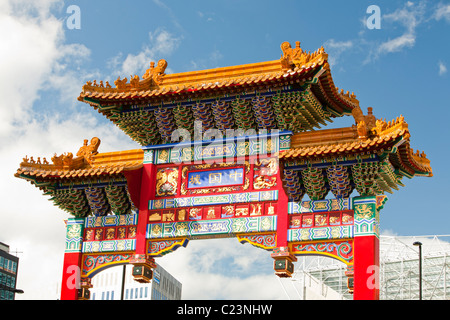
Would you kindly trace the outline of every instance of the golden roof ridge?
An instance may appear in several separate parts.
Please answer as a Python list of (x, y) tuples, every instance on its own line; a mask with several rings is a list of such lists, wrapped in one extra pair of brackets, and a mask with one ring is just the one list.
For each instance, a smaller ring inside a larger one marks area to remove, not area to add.
[(49, 163), (46, 158), (41, 159), (39, 156), (36, 161), (31, 157), (25, 156), (20, 164), (20, 168), (16, 172), (17, 175), (23, 174), (25, 175), (40, 176), (57, 175), (61, 177), (66, 177), (90, 175), (98, 175), (110, 171), (123, 171), (125, 168), (129, 170), (138, 168), (143, 164), (144, 153), (142, 149), (135, 149), (123, 151), (99, 153), (97, 150), (100, 144), (100, 139), (95, 137), (91, 140), (91, 144), (88, 144), (88, 140), (84, 140), (84, 144), (79, 150), (74, 158), (72, 153), (65, 153), (59, 156), (55, 153), (51, 160), (53, 163)]
[(154, 91), (154, 94), (162, 93), (166, 90), (169, 91), (194, 90), (206, 86), (212, 87), (217, 86), (231, 85), (233, 83), (242, 83), (267, 80), (301, 72), (305, 69), (318, 66), (325, 65), (329, 66), (327, 63), (328, 55), (322, 47), (312, 53), (303, 51), (300, 47), (300, 42), (296, 42), (296, 47), (292, 48), (288, 42), (283, 42), (281, 46), (283, 54), (279, 60), (275, 60), (253, 63), (207, 69), (169, 74), (164, 73), (168, 63), (163, 59), (159, 60), (156, 68), (153, 61), (141, 79), (138, 75), (130, 76), (129, 83), (127, 78), (122, 79), (118, 78), (114, 83), (116, 87), (112, 87), (109, 81), (104, 82), (95, 80), (86, 82), (82, 89), (79, 99), (87, 95), (98, 98), (104, 95), (111, 97), (115, 94), (120, 93), (125, 93), (129, 95), (141, 93), (150, 94)]

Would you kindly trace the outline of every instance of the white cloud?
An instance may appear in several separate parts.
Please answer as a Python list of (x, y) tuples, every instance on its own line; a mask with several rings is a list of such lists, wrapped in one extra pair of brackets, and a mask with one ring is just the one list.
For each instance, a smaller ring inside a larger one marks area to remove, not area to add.
[[(33, 109), (33, 102), (40, 98), (40, 91), (45, 88), (50, 88), (60, 91), (73, 93), (80, 88), (79, 81), (82, 75), (73, 73), (73, 68), (83, 62), (90, 54), (89, 49), (80, 44), (72, 44), (68, 45), (64, 43), (64, 35), (63, 22), (49, 13), (50, 8), (63, 2), (52, 0), (46, 1), (42, 0), (34, 2), (27, 1), (15, 2), (12, 6), (13, 1), (2, 2), (0, 9), (0, 37), (2, 41), (2, 48), (8, 48), (0, 51), (0, 67), (2, 74), (0, 81), (0, 93), (2, 97), (0, 108), (0, 116), (2, 123), (0, 130), (0, 138), (5, 138), (14, 130), (18, 128), (20, 124), (24, 125), (32, 119)], [(17, 5), (23, 2), (23, 6)]]
[[(381, 7), (381, 30), (369, 30), (367, 27), (367, 16), (360, 17), (361, 25), (361, 29), (358, 33), (358, 38), (345, 41), (335, 41), (333, 38), (325, 42), (324, 47), (331, 49), (327, 51), (329, 54), (330, 64), (337, 64), (340, 55), (348, 50), (357, 51), (364, 53), (368, 53), (366, 59), (362, 62), (365, 64), (373, 61), (384, 55), (392, 53), (400, 52), (406, 49), (412, 48), (416, 45), (417, 37), (417, 31), (419, 27), (430, 20), (427, 10), (426, 1), (421, 1), (415, 2), (407, 1), (402, 7), (398, 8), (392, 12), (384, 12), (385, 7)], [(443, 13), (441, 13), (440, 17), (443, 17)]]
[(39, 90), (43, 82), (43, 78), (51, 72), (53, 61), (59, 56), (55, 46), (61, 37), (60, 22), (55, 19), (32, 19), (28, 20), (21, 16), (17, 17), (8, 15), (9, 8), (1, 7), (5, 11), (0, 11), (0, 37), (2, 41), (2, 47), (9, 50), (0, 50), (0, 68), (2, 72), (2, 77), (0, 81), (0, 93), (2, 97), (0, 108), (0, 117), (3, 123), (0, 129), (0, 137), (4, 137), (11, 129), (14, 122), (26, 120), (33, 101), (37, 98)]
[[(365, 64), (378, 59), (380, 56), (401, 51), (415, 46), (417, 38), (417, 28), (422, 24), (427, 21), (426, 14), (426, 1), (420, 1), (416, 3), (408, 1), (403, 6), (390, 13), (386, 13), (382, 15), (382, 26), (381, 31), (367, 31), (365, 26), (359, 34), (361, 38), (357, 42), (359, 47), (366, 52), (368, 52), (367, 58), (362, 62)], [(375, 32), (380, 32), (384, 35), (387, 31), (390, 35), (395, 34), (397, 29), (401, 30), (401, 34), (381, 41), (365, 39), (361, 37), (366, 37), (370, 35), (375, 35)], [(383, 6), (380, 11), (384, 13)]]
[(350, 40), (346, 41), (336, 41), (333, 39), (329, 39), (331, 40), (327, 40), (324, 44), (325, 51), (329, 54), (329, 61), (330, 65), (335, 66), (337, 63), (341, 54), (346, 51), (354, 47), (353, 41)]
[(435, 11), (434, 16), (435, 19), (439, 21), (439, 20), (444, 19), (448, 22), (450, 22), (450, 4), (447, 4), (445, 5), (441, 3), (442, 4), (439, 4)]
[(408, 47), (410, 48), (414, 46), (416, 40), (416, 36), (414, 34), (408, 33), (403, 34), (403, 35), (387, 41), (383, 43), (378, 47), (378, 51), (381, 53), (389, 53), (401, 51), (403, 48)]
[(402, 8), (398, 9), (391, 13), (383, 15), (383, 25), (385, 21), (389, 25), (397, 23), (403, 26), (405, 30), (403, 34), (395, 38), (386, 41), (378, 47), (378, 54), (397, 52), (405, 48), (410, 48), (415, 45), (416, 37), (416, 28), (424, 21), (425, 7), (425, 3), (422, 2), (417, 5), (409, 1)]
[[(149, 33), (149, 43), (144, 45), (139, 53), (133, 54), (128, 54), (124, 60), (122, 55), (124, 54), (120, 53), (109, 60), (109, 65), (113, 70), (113, 78), (118, 76), (123, 77), (137, 74), (141, 77), (145, 72), (145, 70), (149, 68), (151, 61), (156, 62), (161, 59), (165, 59), (169, 55), (177, 48), (181, 40), (181, 37), (176, 37), (164, 29), (158, 29), (155, 31)], [(169, 72), (168, 68), (167, 72)]]
[(438, 62), (439, 71), (439, 75), (441, 76), (447, 73), (447, 68), (445, 64), (441, 61)]

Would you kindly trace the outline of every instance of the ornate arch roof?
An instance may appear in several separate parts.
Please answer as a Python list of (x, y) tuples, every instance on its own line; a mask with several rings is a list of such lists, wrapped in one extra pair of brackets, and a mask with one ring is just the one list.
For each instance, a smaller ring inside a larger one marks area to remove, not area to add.
[(194, 122), (198, 120), (204, 131), (214, 127), (223, 131), (227, 129), (239, 129), (308, 131), (326, 126), (333, 118), (349, 115), (359, 103), (354, 94), (340, 90), (334, 85), (328, 61), (328, 55), (322, 47), (312, 53), (303, 51), (298, 41), (294, 49), (287, 41), (281, 45), (283, 55), (277, 60), (197, 71), (169, 74), (164, 74), (167, 62), (161, 59), (155, 68), (154, 62), (141, 78), (137, 75), (114, 81), (115, 88), (107, 81), (88, 81), (83, 87), (78, 100), (87, 103), (111, 121), (138, 143), (144, 146), (169, 142), (173, 131), (179, 128), (187, 129), (192, 132)]

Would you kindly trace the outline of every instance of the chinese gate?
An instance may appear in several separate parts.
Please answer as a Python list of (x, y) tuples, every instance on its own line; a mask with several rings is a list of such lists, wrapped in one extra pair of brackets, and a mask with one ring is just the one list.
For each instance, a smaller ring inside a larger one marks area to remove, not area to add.
[[(298, 43), (294, 49), (286, 41), (282, 46), (282, 59), (262, 63), (168, 75), (164, 73), (167, 63), (161, 59), (156, 66), (152, 63), (143, 78), (117, 79), (114, 88), (108, 83), (87, 82), (78, 99), (91, 105), (141, 145), (140, 149), (99, 154), (100, 139), (87, 140), (75, 155), (67, 153), (51, 158), (52, 162), (25, 157), (16, 174), (42, 189), (56, 205), (75, 216), (68, 220), (61, 299), (89, 299), (90, 279), (103, 269), (115, 265), (132, 264), (135, 281), (151, 282), (155, 259), (188, 245), (189, 240), (230, 237), (268, 251), (274, 260), (274, 273), (280, 277), (291, 277), (298, 256), (315, 254), (329, 256), (347, 264), (348, 287), (356, 299), (379, 299), (379, 214), (387, 199), (384, 193), (398, 189), (404, 176), (433, 176), (426, 154), (411, 149), (408, 125), (402, 116), (389, 122), (375, 118), (370, 107), (364, 115), (354, 94), (345, 93), (334, 86), (326, 54), (322, 48), (312, 53), (303, 52)], [(340, 116), (353, 116), (356, 125), (347, 128), (315, 130)], [(302, 200), (306, 194), (310, 200)]]

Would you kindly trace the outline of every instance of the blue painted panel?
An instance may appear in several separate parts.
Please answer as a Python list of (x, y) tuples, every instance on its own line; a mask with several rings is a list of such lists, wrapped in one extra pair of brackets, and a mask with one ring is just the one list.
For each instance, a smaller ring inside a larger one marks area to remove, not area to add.
[(223, 169), (203, 171), (198, 171), (188, 172), (188, 188), (194, 188), (217, 187), (221, 186), (242, 185), (244, 182), (244, 168), (235, 168), (231, 169)]

